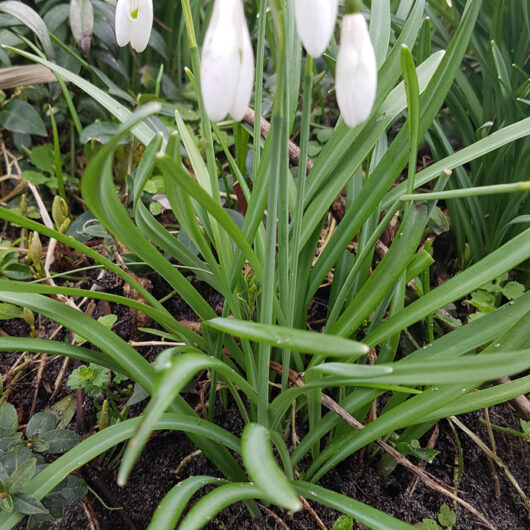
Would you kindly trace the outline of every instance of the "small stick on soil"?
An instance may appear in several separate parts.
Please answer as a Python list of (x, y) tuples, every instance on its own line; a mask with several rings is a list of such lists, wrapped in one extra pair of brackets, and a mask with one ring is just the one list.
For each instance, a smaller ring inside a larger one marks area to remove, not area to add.
[(449, 419), (471, 438), (482, 450), (489, 458), (491, 458), (504, 473), (511, 484), (512, 484), (523, 500), (526, 508), (530, 513), (530, 501), (518, 483), (509, 470), (499, 457), (472, 431), (457, 418), (452, 415)]
[(90, 530), (101, 530), (101, 526), (98, 519), (96, 514), (90, 502), (85, 498), (81, 503), (83, 509), (87, 518), (88, 522), (90, 526)]
[(273, 511), (264, 505), (259, 503), (259, 507), (275, 520), (281, 527), (287, 530), (290, 530), (288, 525)]
[(34, 412), (38, 395), (39, 390), (47, 359), (47, 355), (43, 354), (39, 359), (39, 363), (33, 396), (32, 402), (30, 410), (29, 417), (32, 417)]
[[(439, 432), (439, 426), (437, 422), (427, 444), (427, 448), (433, 449), (435, 445), (438, 438)], [(415, 476), (408, 487), (406, 493), (409, 497), (412, 495), (416, 487), (419, 480), (419, 476)], [(421, 460), (418, 464), (418, 468), (425, 468), (425, 460)]]
[(327, 528), (322, 521), (318, 515), (313, 509), (309, 503), (304, 497), (300, 496), (300, 499), (304, 507), (315, 520), (318, 526), (321, 530), (327, 530)]
[(178, 478), (180, 477), (185, 466), (194, 458), (202, 454), (202, 450), (197, 450), (184, 457), (182, 460), (179, 464), (176, 469), (170, 471), (170, 473), (175, 475), (177, 479)]

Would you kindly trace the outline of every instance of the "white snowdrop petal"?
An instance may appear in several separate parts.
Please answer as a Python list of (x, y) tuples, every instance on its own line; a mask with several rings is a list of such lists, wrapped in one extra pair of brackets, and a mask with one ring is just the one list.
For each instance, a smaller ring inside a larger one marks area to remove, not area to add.
[(131, 20), (128, 13), (128, 0), (118, 0), (116, 7), (115, 16), (115, 26), (116, 40), (118, 45), (122, 47), (127, 45), (130, 40), (130, 36), (131, 32), (130, 25)]
[(138, 3), (138, 12), (137, 17), (131, 25), (131, 45), (135, 51), (139, 53), (143, 52), (146, 48), (149, 42), (152, 29), (153, 19), (153, 6), (151, 0), (140, 0)]
[(230, 111), (230, 115), (234, 120), (241, 121), (244, 116), (251, 99), (254, 80), (254, 57), (248, 28), (244, 19), (241, 28), (241, 48), (238, 80)]
[(206, 112), (212, 121), (221, 121), (230, 113), (234, 119), (241, 119), (249, 103), (252, 87), (254, 63), (253, 54), (241, 0), (216, 0), (214, 6), (210, 23), (207, 30), (201, 56), (201, 89)]
[(336, 66), (336, 92), (337, 102), (344, 121), (350, 127), (354, 127), (367, 119), (371, 112), (375, 100), (377, 84), (377, 67), (375, 55), (364, 18), (361, 14), (344, 15), (341, 31), (341, 38)]
[(338, 8), (338, 0), (295, 0), (294, 5), (297, 30), (301, 40), (308, 54), (315, 58), (320, 57), (329, 45), (335, 26)]

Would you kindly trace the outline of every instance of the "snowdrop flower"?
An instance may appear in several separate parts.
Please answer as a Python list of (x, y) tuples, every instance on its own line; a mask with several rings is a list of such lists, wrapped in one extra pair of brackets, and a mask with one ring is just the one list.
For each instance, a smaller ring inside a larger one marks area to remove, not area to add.
[(149, 41), (153, 22), (153, 7), (152, 0), (118, 0), (115, 15), (115, 29), (117, 42), (119, 46), (126, 46), (129, 42), (134, 50), (140, 53), (145, 50)]
[(221, 121), (229, 114), (234, 120), (239, 121), (243, 118), (251, 97), (254, 75), (254, 57), (248, 29), (244, 13), (242, 0), (215, 0), (211, 19), (205, 37), (201, 58), (201, 82), (202, 94), (206, 112), (212, 121)]
[(369, 116), (375, 99), (377, 84), (377, 67), (375, 54), (364, 17), (359, 13), (348, 14), (343, 17), (340, 42), (336, 65), (336, 92), (337, 102), (344, 121), (349, 127), (353, 127), (363, 122)]
[(335, 26), (338, 8), (338, 0), (294, 0), (295, 17), (298, 34), (308, 54), (314, 58), (320, 57), (329, 45)]

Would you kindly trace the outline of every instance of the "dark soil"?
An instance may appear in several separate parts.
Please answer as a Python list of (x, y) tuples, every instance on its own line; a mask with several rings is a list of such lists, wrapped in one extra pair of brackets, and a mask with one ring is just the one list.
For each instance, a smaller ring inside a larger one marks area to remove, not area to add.
[[(55, 530), (113, 529), (145, 529), (157, 505), (171, 487), (181, 480), (194, 475), (220, 476), (215, 467), (201, 454), (195, 455), (182, 467), (180, 477), (174, 474), (175, 469), (196, 450), (184, 434), (172, 432), (155, 434), (149, 442), (125, 487), (119, 488), (116, 484), (117, 468), (108, 469), (103, 458), (84, 467), (80, 474), (107, 505), (122, 508), (108, 511), (93, 494), (89, 494), (86, 499), (67, 508), (65, 515), (51, 526)], [(451, 501), (419, 483), (410, 496), (406, 491), (414, 478), (400, 466), (388, 477), (377, 473), (378, 455), (372, 457), (367, 450), (362, 456), (355, 454), (321, 479), (320, 485), (342, 493), (410, 523), (414, 524), (425, 518), (435, 519), (443, 503), (449, 504), (457, 513), (456, 529), (484, 528), (475, 517), (460, 506), (453, 507)], [(487, 516), (498, 529), (530, 529), (530, 520), (521, 498), (500, 469), (493, 469), (484, 453), (463, 433), (459, 432), (464, 462), (463, 476), (458, 488), (459, 495)], [(251, 521), (243, 504), (239, 503), (224, 510), (205, 528), (210, 529), (250, 529), (263, 530), (285, 528), (300, 530), (319, 528), (315, 516), (306, 510), (295, 514), (284, 513), (272, 507), (263, 507), (263, 519)], [(497, 453), (525, 492), (529, 492), (530, 480), (529, 446), (522, 439), (495, 431)], [(453, 487), (457, 469), (457, 447), (454, 435), (445, 420), (439, 423), (440, 432), (435, 447), (441, 453), (425, 469)], [(38, 365), (29, 367), (13, 388), (8, 400), (18, 408), (21, 424), (27, 422), (34, 395)], [(48, 357), (39, 383), (35, 412), (50, 406), (50, 395), (65, 359)], [(490, 419), (494, 424), (519, 430), (517, 413), (508, 403), (490, 409)], [(215, 422), (238, 436), (242, 431), (243, 423), (236, 408), (223, 409), (218, 405)], [(135, 332), (134, 317), (128, 309), (111, 305), (110, 310), (119, 317), (115, 329), (120, 336), (128, 340)], [(96, 421), (96, 412), (92, 400), (82, 397), (83, 424), (76, 423), (76, 430), (88, 435)], [(488, 442), (487, 430), (479, 421), (482, 412), (464, 415), (460, 419), (484, 441)], [(331, 528), (340, 514), (324, 506), (311, 503), (315, 512), (327, 528)], [(22, 320), (2, 322), (2, 330), (13, 336), (26, 336), (30, 330)], [(166, 305), (181, 320), (191, 320), (192, 316), (179, 297), (173, 297)], [(37, 323), (40, 337), (50, 337), (58, 325), (40, 316)], [(1, 353), (0, 367), (4, 376), (19, 357), (20, 353)], [(154, 276), (152, 283), (154, 296), (163, 296), (167, 290), (166, 285)], [(64, 383), (74, 364), (71, 360), (71, 366), (52, 402), (71, 392)], [(110, 292), (121, 293), (121, 285), (109, 277), (104, 288)], [(217, 308), (221, 299), (203, 286), (197, 287), (209, 296), (212, 307)], [(96, 301), (92, 316), (108, 313), (108, 307)], [(185, 395), (192, 406), (199, 406), (198, 391), (193, 391)], [(154, 348), (145, 350), (146, 357), (152, 360), (158, 351)], [(62, 340), (66, 331), (62, 330), (54, 338)], [(132, 410), (135, 415), (141, 412), (141, 405)]]

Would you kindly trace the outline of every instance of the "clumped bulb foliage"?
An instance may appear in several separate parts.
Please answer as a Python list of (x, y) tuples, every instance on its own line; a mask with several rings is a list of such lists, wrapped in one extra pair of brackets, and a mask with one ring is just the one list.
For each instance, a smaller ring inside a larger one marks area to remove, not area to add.
[(153, 21), (153, 7), (152, 0), (118, 0), (116, 8), (115, 19), (115, 29), (117, 42), (119, 46), (125, 46), (130, 43), (133, 49), (139, 53), (144, 51), (148, 44), (151, 33)]
[(294, 4), (296, 25), (299, 36), (308, 54), (314, 58), (320, 57), (324, 52), (328, 46), (334, 30), (336, 22), (338, 7), (338, 0), (295, 0)]
[(242, 0), (215, 0), (212, 16), (205, 37), (201, 58), (201, 82), (202, 94), (206, 112), (211, 121), (222, 121), (228, 114), (236, 121), (242, 120), (251, 98), (252, 89), (254, 78), (254, 57), (249, 33), (244, 12)]
[(372, 109), (375, 99), (377, 84), (377, 67), (375, 54), (364, 17), (359, 13), (344, 15), (342, 22), (340, 42), (336, 65), (336, 92), (337, 102), (344, 121), (350, 127), (354, 127), (367, 119)]

